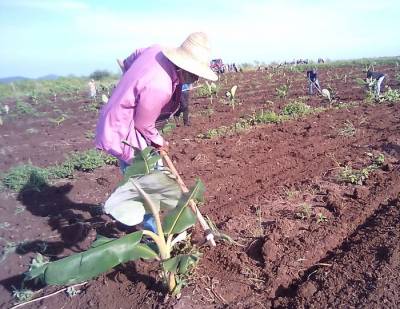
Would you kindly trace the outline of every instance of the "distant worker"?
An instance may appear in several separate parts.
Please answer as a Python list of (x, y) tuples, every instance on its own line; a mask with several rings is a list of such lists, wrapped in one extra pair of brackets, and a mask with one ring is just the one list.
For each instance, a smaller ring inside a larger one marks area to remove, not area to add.
[(235, 63), (232, 64), (233, 69), (237, 74), (238, 70), (238, 69)]
[(367, 79), (369, 79), (372, 83), (372, 85), (370, 86), (376, 97), (379, 97), (382, 84), (385, 78), (385, 76), (384, 74), (380, 72), (376, 72), (369, 70), (367, 72)]
[(182, 92), (180, 98), (180, 106), (176, 114), (174, 116), (178, 127), (179, 125), (179, 118), (181, 113), (182, 113), (184, 126), (190, 126), (189, 117), (189, 108), (190, 92), (193, 88), (192, 84), (187, 84), (187, 83), (182, 85)]
[(96, 92), (97, 94), (96, 85), (94, 79), (91, 79), (88, 84), (89, 88), (90, 99), (91, 98), (93, 101), (96, 97)]
[(311, 95), (313, 94), (313, 90), (314, 86), (320, 93), (321, 90), (318, 79), (317, 74), (317, 72), (315, 68), (314, 68), (311, 70), (307, 71), (308, 87), (308, 94)]

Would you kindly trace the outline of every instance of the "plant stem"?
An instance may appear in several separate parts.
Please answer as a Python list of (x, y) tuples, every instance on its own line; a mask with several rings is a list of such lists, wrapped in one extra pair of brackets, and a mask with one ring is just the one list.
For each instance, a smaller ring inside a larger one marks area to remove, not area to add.
[[(149, 236), (154, 240), (157, 245), (159, 249), (160, 255), (162, 260), (170, 259), (170, 246), (168, 246), (166, 241), (164, 235), (160, 218), (159, 214), (156, 209), (153, 203), (147, 194), (135, 181), (131, 180), (133, 184), (139, 192), (150, 209), (155, 219), (157, 228), (158, 235), (151, 231), (147, 230), (143, 230), (143, 234)], [(174, 273), (169, 273), (165, 269), (163, 270), (165, 279), (168, 286), (169, 292), (172, 293), (176, 286), (176, 281)]]

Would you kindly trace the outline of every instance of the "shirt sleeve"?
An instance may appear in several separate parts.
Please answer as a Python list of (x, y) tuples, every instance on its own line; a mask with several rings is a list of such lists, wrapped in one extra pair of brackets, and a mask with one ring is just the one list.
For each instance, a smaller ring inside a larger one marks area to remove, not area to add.
[(162, 146), (164, 142), (163, 137), (159, 133), (155, 126), (156, 121), (160, 114), (163, 107), (169, 103), (171, 99), (171, 95), (162, 90), (150, 88), (146, 88), (141, 91), (137, 100), (137, 104), (135, 108), (135, 113), (134, 117), (135, 127), (145, 138), (149, 142), (158, 145)]

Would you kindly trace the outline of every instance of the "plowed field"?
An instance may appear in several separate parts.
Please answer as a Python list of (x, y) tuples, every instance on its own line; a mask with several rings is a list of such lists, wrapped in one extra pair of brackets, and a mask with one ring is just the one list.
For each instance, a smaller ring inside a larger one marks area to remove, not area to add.
[[(165, 137), (171, 144), (171, 157), (186, 183), (190, 186), (198, 176), (206, 186), (206, 200), (200, 211), (210, 217), (220, 230), (233, 238), (236, 243), (218, 242), (216, 249), (201, 244), (201, 231), (197, 227), (192, 238), (203, 254), (198, 266), (190, 278), (179, 299), (166, 297), (157, 277), (157, 264), (140, 261), (125, 264), (87, 283), (78, 295), (70, 297), (64, 292), (26, 306), (24, 308), (226, 308), (357, 308), (399, 308), (400, 268), (400, 200), (400, 102), (373, 104), (364, 100), (365, 93), (353, 80), (364, 75), (360, 67), (320, 69), (320, 82), (323, 88), (329, 85), (336, 90), (338, 98), (332, 105), (320, 96), (306, 96), (305, 74), (287, 71), (230, 73), (222, 77), (218, 94), (211, 104), (209, 98), (193, 97), (191, 103), (191, 127), (177, 127)], [(118, 166), (107, 166), (90, 173), (76, 172), (72, 178), (50, 184), (40, 191), (17, 193), (7, 190), (0, 193), (0, 240), (3, 247), (0, 272), (0, 304), (6, 308), (13, 305), (12, 291), (21, 287), (22, 275), (37, 252), (55, 259), (86, 249), (97, 235), (120, 236), (127, 231), (105, 215), (97, 215), (95, 210), (113, 190), (121, 177)], [(0, 129), (0, 171), (5, 171), (16, 164), (28, 162), (43, 167), (60, 162), (69, 151), (92, 149), (93, 143), (85, 132), (94, 130), (97, 119), (96, 113), (81, 109), (90, 102), (83, 97), (67, 98), (62, 102), (54, 103), (59, 109), (68, 110), (69, 117), (58, 126), (48, 121), (55, 106), (42, 107), (47, 117), (21, 116), (5, 122)], [(242, 130), (235, 129), (212, 138), (202, 138), (209, 130), (231, 125), (258, 112), (270, 110), (280, 113), (286, 104), (292, 100), (302, 101), (312, 107), (325, 107), (318, 112), (278, 123), (261, 124)], [(373, 164), (380, 155), (385, 161), (369, 171), (362, 180), (354, 184), (342, 181), (345, 166), (359, 171)], [(400, 88), (394, 67), (385, 66), (377, 68), (388, 75), (387, 85), (394, 89)], [(224, 92), (237, 84), (237, 104), (233, 110), (228, 104)], [(286, 99), (277, 97), (276, 88), (289, 81), (291, 85)], [(54, 287), (44, 287), (36, 296), (46, 295), (58, 289)]]

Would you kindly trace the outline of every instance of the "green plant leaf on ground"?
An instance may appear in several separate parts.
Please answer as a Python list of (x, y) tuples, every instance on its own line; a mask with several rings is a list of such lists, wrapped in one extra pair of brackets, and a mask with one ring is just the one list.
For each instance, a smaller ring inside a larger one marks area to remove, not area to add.
[(32, 271), (26, 273), (26, 279), (29, 280), (37, 278), (50, 285), (62, 285), (78, 283), (88, 280), (122, 263), (141, 258), (149, 259), (157, 257), (157, 254), (147, 246), (139, 243), (142, 238), (143, 231), (139, 231), (125, 236), (121, 238), (104, 243), (81, 253), (75, 254), (57, 261), (48, 263)]

